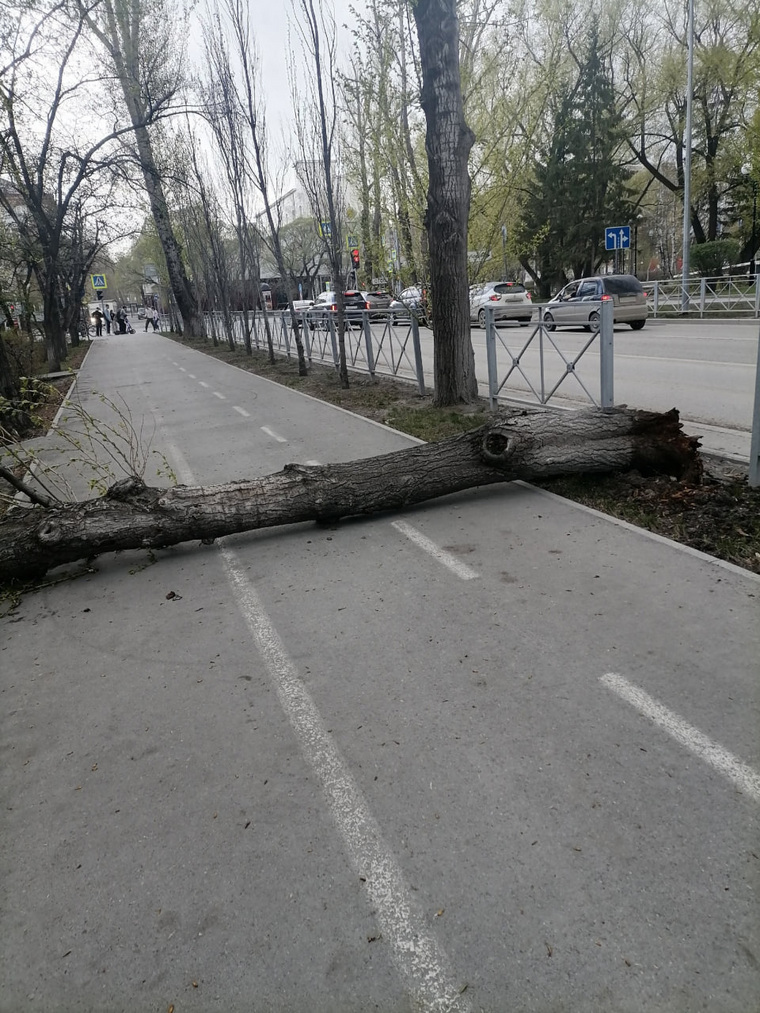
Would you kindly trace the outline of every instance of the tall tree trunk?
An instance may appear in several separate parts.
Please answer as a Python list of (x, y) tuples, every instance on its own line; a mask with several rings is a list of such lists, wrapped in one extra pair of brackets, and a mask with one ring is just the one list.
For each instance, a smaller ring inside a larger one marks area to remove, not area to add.
[(434, 323), (434, 367), (435, 403), (440, 406), (471, 402), (478, 394), (470, 332), (468, 288), (467, 233), (471, 186), (468, 170), (468, 158), (475, 136), (465, 122), (459, 71), (459, 37), (456, 0), (417, 0), (412, 6), (419, 40), (422, 77), (421, 104), (426, 117), (426, 147), (429, 171), (428, 202), (425, 218), (429, 241), (430, 263), (430, 285)]
[(170, 286), (183, 320), (185, 332), (197, 336), (203, 336), (203, 318), (194, 292), (186, 273), (179, 243), (176, 238), (171, 221), (161, 178), (157, 168), (147, 127), (135, 125), (135, 135), (141, 168), (157, 232), (165, 257)]
[[(161, 176), (157, 166), (149, 135), (148, 126), (154, 113), (150, 91), (152, 70), (148, 69), (151, 60), (160, 60), (147, 8), (132, 0), (128, 5), (122, 0), (107, 0), (100, 9), (96, 4), (92, 9), (96, 15), (102, 12), (105, 27), (101, 27), (91, 16), (88, 20), (94, 32), (111, 56), (134, 131), (139, 161), (157, 232), (165, 257), (171, 290), (182, 317), (185, 332), (199, 337), (203, 336), (203, 316), (184, 266), (180, 245), (173, 230)], [(173, 89), (162, 82), (168, 93)]]
[[(576, 472), (606, 472), (633, 468), (675, 475), (699, 473), (698, 438), (683, 436), (677, 410), (662, 414), (621, 409), (586, 409), (561, 416), (539, 413), (504, 416), (468, 433), (359, 461), (320, 466), (286, 465), (281, 472), (251, 481), (235, 482), (212, 488), (149, 488), (137, 477), (121, 480), (99, 499), (73, 504), (53, 505), (13, 512), (0, 521), (0, 583), (37, 577), (53, 566), (110, 551), (165, 546), (192, 539), (208, 540), (236, 532), (312, 520), (333, 522), (343, 517), (400, 509), (457, 491), (502, 482)], [(0, 467), (0, 476), (19, 484)]]

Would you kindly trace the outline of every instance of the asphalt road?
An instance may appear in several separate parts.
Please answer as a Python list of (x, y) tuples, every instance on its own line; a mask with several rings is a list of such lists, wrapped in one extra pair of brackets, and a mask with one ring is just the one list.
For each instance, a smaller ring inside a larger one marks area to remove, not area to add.
[[(236, 536), (219, 544), (104, 557), (90, 573), (32, 594), (0, 622), (3, 774), (1, 1011), (24, 1011), (386, 1011), (561, 1011), (749, 1013), (760, 995), (759, 867), (760, 743), (758, 579), (520, 484), (453, 496), (409, 512), (325, 528), (303, 525)], [(84, 401), (101, 412), (95, 389), (124, 397), (137, 421), (144, 415), (181, 481), (208, 484), (268, 473), (291, 461), (344, 461), (408, 445), (408, 438), (200, 355), (159, 336), (137, 334), (95, 342), (79, 380)]]
[[(625, 403), (649, 410), (664, 411), (677, 407), (685, 420), (750, 431), (754, 402), (755, 372), (760, 336), (760, 322), (753, 320), (737, 321), (719, 320), (685, 321), (650, 319), (643, 331), (633, 333), (627, 325), (616, 325), (614, 333), (614, 398), (616, 403)], [(545, 385), (549, 390), (565, 375), (558, 393), (559, 399), (589, 401), (576, 377), (566, 374), (565, 359), (574, 358), (589, 340), (590, 335), (580, 329), (563, 328), (550, 335), (562, 354), (545, 341)], [(530, 331), (508, 324), (498, 328), (499, 340), (497, 345), (499, 376), (503, 378), (513, 356), (519, 355)], [(596, 340), (579, 361), (577, 375), (598, 402), (599, 396), (599, 359)], [(540, 389), (539, 357), (535, 340), (523, 359), (524, 369), (535, 389)], [(472, 328), (478, 375), (482, 382), (487, 376), (484, 330)], [(525, 395), (529, 389), (525, 378), (514, 372), (505, 389), (504, 394)]]

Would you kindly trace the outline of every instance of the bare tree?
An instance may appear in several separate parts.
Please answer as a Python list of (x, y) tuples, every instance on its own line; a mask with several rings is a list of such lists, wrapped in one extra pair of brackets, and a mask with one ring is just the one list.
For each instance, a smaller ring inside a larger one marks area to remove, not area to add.
[[(307, 375), (307, 366), (299, 319), (293, 306), (294, 286), (288, 275), (281, 243), (279, 205), (272, 195), (267, 154), (266, 125), (257, 83), (258, 60), (251, 34), (247, 5), (240, 0), (223, 0), (226, 19), (234, 40), (234, 55), (240, 69), (240, 89), (236, 84), (221, 21), (208, 23), (206, 52), (211, 71), (211, 79), (205, 93), (212, 98), (207, 105), (212, 126), (217, 134), (226, 164), (228, 179), (235, 173), (233, 185), (237, 216), (241, 224), (245, 216), (245, 197), (241, 182), (247, 177), (251, 179), (263, 203), (267, 229), (263, 237), (274, 258), (281, 278), (286, 287), (300, 375)], [(246, 137), (241, 137), (240, 126), (245, 127)]]
[(339, 105), (337, 93), (336, 52), (337, 39), (334, 14), (328, 3), (322, 3), (318, 14), (313, 0), (292, 0), (296, 27), (304, 52), (311, 63), (311, 71), (307, 76), (305, 97), (299, 91), (294, 56), (291, 51), (290, 67), (293, 108), (298, 144), (301, 156), (298, 166), (299, 178), (306, 191), (315, 217), (320, 224), (320, 230), (331, 271), (333, 291), (335, 295), (339, 350), (339, 368), (341, 387), (348, 388), (349, 384), (345, 340), (345, 311), (342, 242), (343, 212), (337, 154)]
[(71, 18), (67, 3), (50, 4), (34, 22), (20, 18), (14, 38), (9, 42), (11, 59), (0, 71), (0, 173), (5, 178), (0, 189), (0, 207), (13, 228), (30, 270), (36, 278), (42, 300), (47, 357), (50, 370), (58, 370), (67, 353), (67, 332), (78, 340), (78, 317), (87, 274), (103, 244), (107, 209), (111, 204), (122, 157), (117, 143), (126, 130), (116, 127), (89, 144), (80, 145), (67, 120), (68, 107), (76, 100), (86, 102), (87, 89), (94, 81), (83, 77), (77, 63), (84, 25), (83, 18)]
[(167, 0), (152, 3), (147, 0), (102, 0), (96, 5), (88, 7), (83, 0), (79, 0), (80, 8), (91, 30), (111, 59), (133, 129), (138, 162), (165, 257), (170, 286), (188, 333), (203, 334), (203, 321), (196, 297), (184, 266), (181, 248), (173, 227), (161, 172), (153, 148), (149, 127), (159, 119), (176, 111), (175, 100), (182, 83), (181, 12)]
[(470, 402), (477, 397), (477, 382), (470, 334), (467, 246), (470, 184), (467, 159), (475, 137), (465, 121), (459, 72), (459, 30), (456, 0), (411, 0), (419, 41), (422, 78), (421, 103), (427, 120), (426, 143), (429, 173), (426, 225), (429, 240), (431, 288), (435, 327), (435, 354), (434, 363), (435, 403), (441, 406)]

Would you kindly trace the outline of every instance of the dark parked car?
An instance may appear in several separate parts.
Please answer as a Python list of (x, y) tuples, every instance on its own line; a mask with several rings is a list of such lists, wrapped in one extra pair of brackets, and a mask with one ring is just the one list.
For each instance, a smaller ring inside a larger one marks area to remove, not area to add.
[(390, 293), (382, 291), (364, 291), (362, 294), (369, 307), (371, 313), (375, 316), (386, 315), (383, 313), (377, 313), (373, 311), (385, 311), (390, 308), (392, 300)]
[[(312, 329), (317, 328), (327, 329), (331, 317), (335, 317), (337, 310), (337, 302), (336, 293), (331, 291), (319, 293), (313, 305), (307, 312), (307, 318)], [(344, 319), (347, 326), (355, 326), (360, 327), (362, 323), (362, 312), (371, 308), (361, 291), (351, 290), (343, 293), (344, 301)]]

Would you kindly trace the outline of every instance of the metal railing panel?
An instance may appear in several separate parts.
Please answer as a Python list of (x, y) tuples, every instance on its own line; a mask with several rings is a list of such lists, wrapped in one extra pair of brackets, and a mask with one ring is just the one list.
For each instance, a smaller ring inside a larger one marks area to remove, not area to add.
[(726, 276), (688, 279), (685, 290), (681, 279), (659, 280), (643, 283), (649, 294), (649, 305), (654, 317), (673, 314), (683, 315), (685, 305), (687, 313), (696, 314), (701, 318), (707, 315), (725, 316), (738, 315), (758, 317), (760, 313), (760, 274), (751, 276)]
[[(613, 390), (613, 364), (612, 360), (613, 308), (610, 301), (600, 301), (600, 329), (589, 336), (579, 349), (569, 353), (562, 349), (544, 321), (544, 306), (539, 306), (539, 317), (517, 352), (513, 352), (505, 333), (496, 328), (493, 309), (486, 308), (486, 337), (489, 396), (492, 409), (496, 408), (498, 396), (512, 379), (511, 388), (524, 393), (524, 388), (515, 385), (516, 377), (521, 378), (528, 392), (542, 406), (556, 395), (569, 376), (573, 377), (586, 399), (595, 405), (608, 406), (612, 404)], [(577, 368), (587, 350), (598, 342), (600, 350), (600, 395), (598, 399), (592, 392)], [(503, 375), (498, 372), (499, 348), (503, 349), (509, 360)], [(547, 375), (553, 376), (547, 385)]]

